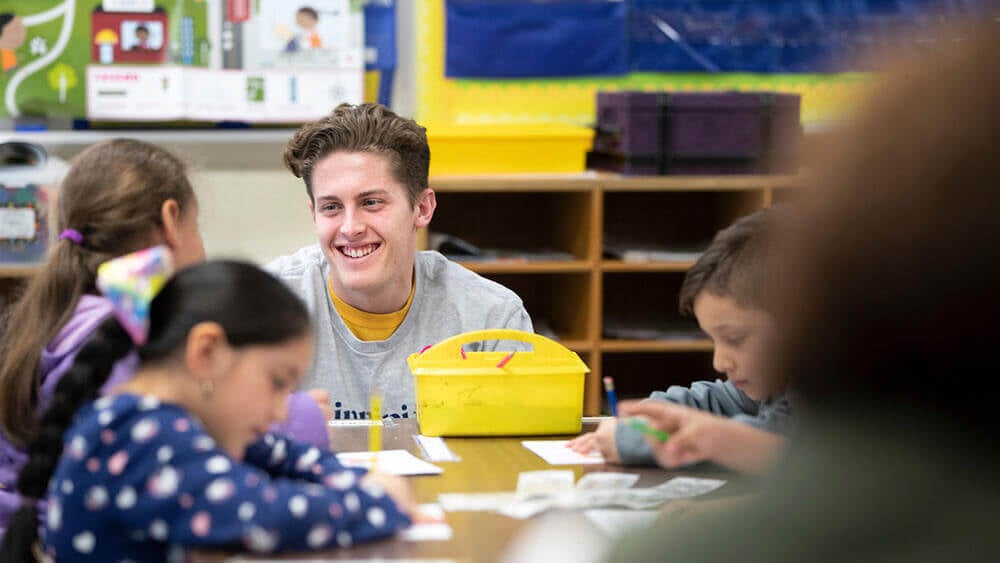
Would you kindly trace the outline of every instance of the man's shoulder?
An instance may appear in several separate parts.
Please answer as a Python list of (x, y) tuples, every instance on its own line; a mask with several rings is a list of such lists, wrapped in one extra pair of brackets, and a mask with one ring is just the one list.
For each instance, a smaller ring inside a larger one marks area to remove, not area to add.
[(478, 274), (445, 257), (436, 251), (422, 251), (417, 253), (417, 262), (420, 273), (428, 281), (432, 287), (445, 289), (451, 299), (460, 298), (472, 299), (479, 303), (484, 304), (490, 301), (520, 303), (521, 299), (514, 291), (499, 283)]
[(262, 268), (283, 280), (292, 280), (303, 276), (322, 267), (325, 262), (325, 258), (318, 244), (314, 244), (299, 249), (293, 253), (278, 257), (266, 263)]

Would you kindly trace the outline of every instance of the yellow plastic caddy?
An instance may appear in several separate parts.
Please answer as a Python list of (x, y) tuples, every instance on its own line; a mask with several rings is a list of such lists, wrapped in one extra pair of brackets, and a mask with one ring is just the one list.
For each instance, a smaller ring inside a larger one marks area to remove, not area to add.
[[(467, 332), (451, 337), (407, 358), (414, 377), (420, 430), (425, 436), (523, 435), (569, 434), (580, 433), (585, 374), (590, 370), (575, 352), (544, 336), (518, 330), (496, 329)], [(533, 345), (533, 351), (463, 352), (464, 344), (491, 340), (519, 341)]]

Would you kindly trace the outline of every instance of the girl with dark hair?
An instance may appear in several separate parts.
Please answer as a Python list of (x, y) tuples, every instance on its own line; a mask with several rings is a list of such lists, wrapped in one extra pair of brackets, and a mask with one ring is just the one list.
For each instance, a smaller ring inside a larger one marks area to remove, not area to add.
[[(49, 403), (53, 390), (86, 341), (112, 313), (112, 304), (98, 293), (95, 283), (96, 269), (104, 261), (158, 244), (169, 248), (177, 268), (205, 259), (205, 252), (198, 224), (198, 202), (182, 161), (159, 146), (132, 139), (114, 139), (92, 145), (76, 156), (59, 189), (57, 219), (58, 239), (52, 244), (46, 260), (16, 303), (9, 308), (0, 332), (0, 529), (1, 536), (12, 513), (19, 507), (16, 477), (27, 456), (24, 448), (38, 429), (38, 416)], [(290, 397), (290, 419), (281, 432), (318, 445), (327, 445), (326, 416), (319, 404), (328, 405), (326, 393), (298, 392)], [(134, 353), (128, 353), (115, 366), (107, 390), (128, 379), (138, 362)]]
[[(251, 264), (227, 261), (204, 262), (184, 269), (164, 285), (161, 266), (170, 261), (164, 247), (155, 247), (102, 264), (96, 284), (115, 305), (115, 318), (105, 321), (81, 351), (59, 384), (28, 450), (29, 456), (17, 481), (23, 504), (12, 519), (0, 551), (2, 561), (24, 561), (33, 556), (43, 498), (47, 498), (41, 541), (45, 555), (60, 561), (89, 560), (166, 561), (173, 550), (211, 546), (237, 546), (260, 552), (344, 546), (386, 536), (409, 524), (411, 501), (405, 482), (399, 478), (344, 468), (329, 451), (267, 433), (271, 424), (287, 419), (287, 399), (308, 367), (312, 350), (311, 324), (305, 306), (279, 281)], [(141, 364), (133, 376), (107, 396), (95, 400), (117, 361), (136, 346)], [(144, 302), (161, 284), (163, 290), (146, 306)]]

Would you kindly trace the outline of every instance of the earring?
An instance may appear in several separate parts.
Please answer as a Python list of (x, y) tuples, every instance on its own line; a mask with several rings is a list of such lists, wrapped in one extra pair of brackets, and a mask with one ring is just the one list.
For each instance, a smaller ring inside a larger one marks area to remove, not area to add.
[(203, 398), (207, 399), (210, 398), (214, 391), (214, 382), (210, 379), (204, 379), (200, 381), (200, 388)]

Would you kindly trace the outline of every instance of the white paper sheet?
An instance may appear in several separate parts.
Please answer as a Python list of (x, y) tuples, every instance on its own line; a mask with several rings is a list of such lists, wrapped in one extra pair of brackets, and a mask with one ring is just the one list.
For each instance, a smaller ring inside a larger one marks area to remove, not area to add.
[(384, 426), (383, 420), (357, 419), (339, 420), (335, 419), (328, 421), (328, 426), (338, 427), (339, 426)]
[(433, 437), (421, 435), (413, 435), (427, 460), (438, 462), (454, 462), (461, 461), (461, 458), (452, 452), (442, 437)]
[(543, 440), (539, 441), (522, 441), (522, 445), (552, 465), (598, 464), (603, 464), (604, 460), (603, 456), (595, 450), (587, 454), (580, 454), (575, 452), (567, 447), (568, 440)]
[(404, 476), (439, 474), (443, 473), (443, 469), (419, 458), (404, 450), (384, 450), (376, 452), (345, 452), (337, 454), (338, 460), (344, 465), (350, 467), (362, 467), (388, 474)]
[(420, 504), (419, 511), (425, 519), (429, 518), (431, 521), (416, 523), (401, 532), (398, 537), (406, 541), (446, 541), (452, 539), (453, 531), (446, 519), (444, 510), (439, 503)]

